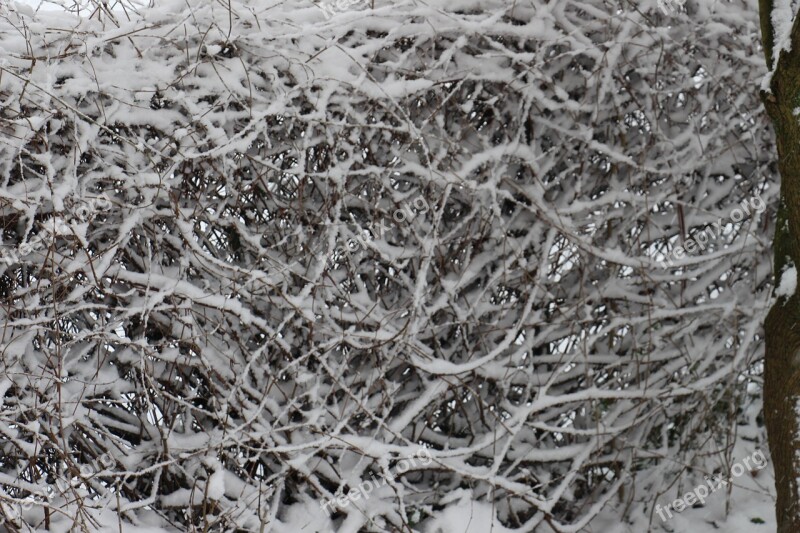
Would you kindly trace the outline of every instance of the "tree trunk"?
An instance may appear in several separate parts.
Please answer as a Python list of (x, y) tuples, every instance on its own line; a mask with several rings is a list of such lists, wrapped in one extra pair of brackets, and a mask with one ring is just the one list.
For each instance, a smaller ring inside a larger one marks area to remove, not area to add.
[[(798, 431), (798, 417), (800, 413), (800, 297), (796, 295), (777, 298), (765, 321), (766, 339), (764, 402), (764, 413), (770, 449), (775, 473), (777, 494), (776, 513), (779, 533), (800, 533), (800, 435)], [(774, 242), (776, 287), (787, 265), (800, 265), (800, 119), (800, 115), (795, 115), (794, 109), (800, 107), (800, 33), (796, 19), (791, 32), (791, 52), (781, 52), (778, 63), (773, 72), (769, 90), (761, 93), (763, 102), (775, 128), (779, 168), (781, 179), (781, 198)], [(759, 0), (763, 44), (768, 67), (772, 69), (774, 36), (771, 22), (772, 0)]]

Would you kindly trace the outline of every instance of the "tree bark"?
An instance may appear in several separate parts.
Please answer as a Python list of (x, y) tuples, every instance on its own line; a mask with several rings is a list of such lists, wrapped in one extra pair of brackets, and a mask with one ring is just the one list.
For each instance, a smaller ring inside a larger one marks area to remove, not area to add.
[[(766, 344), (764, 398), (764, 413), (777, 490), (776, 515), (779, 533), (800, 533), (800, 435), (798, 431), (798, 417), (800, 413), (800, 297), (796, 294), (777, 299), (767, 316), (765, 324)], [(775, 128), (779, 170), (781, 177), (781, 200), (774, 239), (774, 264), (777, 287), (787, 264), (800, 265), (800, 125), (800, 116), (793, 111), (800, 106), (800, 32), (796, 19), (791, 34), (791, 51), (780, 53), (772, 75), (769, 90), (761, 93), (762, 100)], [(759, 0), (762, 36), (768, 68), (773, 68), (773, 30), (771, 22), (772, 0)]]

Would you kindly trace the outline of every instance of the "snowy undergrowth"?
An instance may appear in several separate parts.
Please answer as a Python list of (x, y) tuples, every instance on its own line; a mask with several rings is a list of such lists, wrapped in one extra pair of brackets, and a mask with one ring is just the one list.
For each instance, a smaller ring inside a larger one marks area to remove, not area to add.
[[(697, 17), (667, 24), (656, 9), (610, 9), (603, 1), (532, 2), (458, 1), (362, 4), (329, 18), (312, 2), (166, 2), (149, 11), (98, 13), (90, 20), (12, 9), (0, 23), (0, 237), (5, 248), (45, 242), (0, 268), (2, 373), (0, 377), (0, 496), (7, 519), (25, 530), (418, 531), (463, 530), (583, 531), (611, 515), (640, 525), (655, 496), (691, 482), (731, 454), (741, 424), (763, 448), (763, 437), (749, 408), (760, 379), (761, 321), (770, 301), (768, 245), (775, 195), (766, 147), (772, 141), (750, 81), (758, 76), (756, 21), (748, 3), (734, 1), (718, 12), (701, 3)], [(659, 263), (692, 231), (710, 225), (757, 191), (770, 205), (764, 220), (729, 223), (709, 248), (664, 270)], [(322, 504), (378, 476), (388, 480), (365, 499), (323, 511)], [(378, 233), (374, 226), (422, 195), (431, 208)], [(15, 516), (19, 502), (65, 478), (75, 485)], [(114, 206), (79, 222), (69, 214), (77, 204), (103, 194)], [(402, 459), (429, 449), (434, 462), (394, 475)], [(85, 469), (105, 453), (117, 463), (99, 472)], [(46, 229), (60, 221), (72, 228), (55, 236)]]

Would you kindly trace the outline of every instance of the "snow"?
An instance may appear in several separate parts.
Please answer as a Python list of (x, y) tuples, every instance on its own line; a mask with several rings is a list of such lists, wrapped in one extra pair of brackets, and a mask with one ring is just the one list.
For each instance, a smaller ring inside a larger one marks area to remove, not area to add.
[(27, 17), (34, 17), (35, 13), (32, 5), (28, 3), (24, 3), (14, 2), (13, 6), (16, 12)]
[(213, 473), (209, 479), (207, 491), (208, 497), (213, 500), (219, 500), (225, 495), (225, 470), (220, 467), (217, 471)]
[(316, 533), (331, 533), (336, 531), (329, 517), (321, 507), (318, 501), (312, 500), (304, 495), (300, 495), (301, 502), (288, 506), (280, 517), (272, 525), (272, 531), (275, 533), (299, 533), (303, 532)]
[(775, 292), (776, 297), (790, 297), (795, 293), (797, 284), (797, 268), (793, 265), (784, 270), (780, 278), (780, 283)]
[(797, 10), (797, 0), (774, 0), (773, 6), (773, 10), (770, 16), (773, 28), (773, 49), (772, 64), (765, 75), (762, 79), (760, 87), (761, 91), (769, 91), (772, 77), (778, 62), (781, 53), (785, 51), (788, 52), (791, 50), (791, 30)]
[[(705, 505), (701, 507), (690, 507), (680, 512), (672, 512), (672, 517), (662, 521), (650, 507), (631, 513), (631, 519), (627, 522), (620, 521), (613, 507), (606, 508), (603, 513), (584, 530), (588, 533), (639, 533), (643, 531), (685, 533), (718, 533), (722, 531), (734, 533), (770, 533), (776, 531), (774, 479), (773, 464), (768, 456), (767, 463), (763, 469), (755, 469), (731, 480), (731, 493), (728, 501), (727, 486), (718, 489), (705, 498)], [(676, 498), (692, 490), (695, 485), (685, 485), (662, 495), (658, 502), (663, 508)], [(736, 460), (752, 455), (750, 444), (740, 440), (735, 447), (731, 459)]]
[(473, 492), (463, 489), (457, 489), (449, 493), (441, 502), (445, 504), (455, 502), (445, 507), (425, 528), (424, 533), (516, 533), (519, 531), (506, 528), (496, 519), (494, 506), (488, 502), (476, 500)]
[(206, 46), (206, 49), (209, 55), (214, 56), (220, 53), (223, 49), (221, 45), (217, 44), (210, 44)]
[(774, 38), (773, 45), (773, 62), (772, 71), (777, 65), (780, 53), (784, 51), (789, 52), (791, 49), (791, 30), (796, 10), (796, 0), (774, 0), (771, 16), (771, 20), (773, 27)]

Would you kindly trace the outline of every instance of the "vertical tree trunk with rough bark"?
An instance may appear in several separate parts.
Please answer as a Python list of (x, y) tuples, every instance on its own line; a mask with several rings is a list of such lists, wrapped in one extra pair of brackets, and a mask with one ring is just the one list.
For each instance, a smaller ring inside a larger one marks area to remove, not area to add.
[[(800, 477), (800, 435), (798, 431), (798, 417), (800, 413), (800, 298), (795, 294), (778, 298), (769, 313), (765, 322), (766, 344), (764, 411), (770, 449), (775, 473), (777, 494), (776, 511), (779, 533), (800, 533), (800, 493), (797, 488)], [(774, 50), (775, 34), (772, 22), (773, 0), (759, 0), (762, 36), (768, 68), (772, 69), (774, 53), (779, 53), (778, 63), (773, 70), (769, 90), (761, 92), (763, 102), (775, 128), (781, 184), (781, 202), (774, 240), (776, 287), (787, 266), (800, 264), (800, 117), (794, 110), (800, 107), (800, 30), (795, 19), (791, 32), (791, 51)]]

